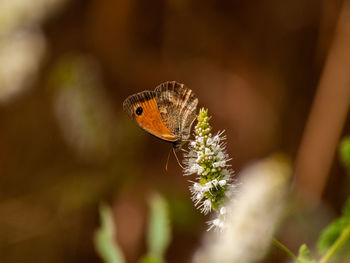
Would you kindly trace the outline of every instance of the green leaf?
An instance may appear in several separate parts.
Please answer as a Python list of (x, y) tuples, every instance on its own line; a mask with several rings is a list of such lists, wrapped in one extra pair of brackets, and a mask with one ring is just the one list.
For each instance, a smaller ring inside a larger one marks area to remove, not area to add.
[(159, 261), (153, 258), (149, 255), (147, 255), (143, 257), (137, 262), (140, 263), (164, 263), (161, 261)]
[(125, 263), (124, 257), (120, 249), (115, 242), (115, 235), (116, 231), (115, 231), (112, 213), (109, 207), (103, 204), (101, 204), (99, 210), (101, 222), (101, 227), (97, 231), (94, 238), (94, 242), (95, 248), (98, 253), (105, 263)]
[[(323, 230), (319, 239), (317, 245), (318, 250), (321, 255), (325, 255), (327, 252), (340, 236), (343, 230), (348, 226), (350, 218), (344, 216), (336, 220)], [(350, 248), (350, 242), (348, 239), (343, 246), (338, 249), (336, 256), (340, 256), (341, 255)]]
[(303, 244), (299, 249), (299, 254), (297, 259), (297, 263), (315, 263), (316, 261), (311, 254), (306, 244)]
[(170, 242), (171, 236), (171, 232), (169, 210), (168, 205), (165, 199), (161, 196), (155, 193), (150, 200), (150, 215), (148, 225), (148, 231), (147, 236), (148, 248), (150, 257), (159, 261), (163, 261), (166, 250)]
[(350, 174), (350, 136), (344, 137), (340, 144), (340, 148), (339, 150), (340, 154), (340, 158), (344, 166), (348, 169), (348, 173)]

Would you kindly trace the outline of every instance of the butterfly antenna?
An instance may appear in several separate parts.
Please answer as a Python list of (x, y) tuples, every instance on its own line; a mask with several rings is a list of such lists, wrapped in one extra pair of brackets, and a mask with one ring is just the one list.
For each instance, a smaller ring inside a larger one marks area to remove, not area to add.
[(173, 146), (172, 150), (173, 148), (173, 152), (177, 161), (179, 165), (182, 169), (185, 169), (181, 164), (179, 160), (175, 151), (175, 149)]
[(166, 165), (165, 166), (165, 170), (168, 171), (168, 164), (170, 156), (171, 151), (170, 149), (167, 157)]

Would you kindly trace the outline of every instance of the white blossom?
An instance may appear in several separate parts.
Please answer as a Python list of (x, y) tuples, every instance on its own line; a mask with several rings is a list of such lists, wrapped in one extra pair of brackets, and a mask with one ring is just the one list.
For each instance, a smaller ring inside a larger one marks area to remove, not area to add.
[(194, 174), (198, 175), (199, 182), (195, 182), (190, 188), (194, 204), (202, 213), (206, 214), (213, 210), (217, 211), (216, 218), (208, 222), (209, 226), (209, 230), (213, 228), (223, 230), (225, 223), (225, 214), (226, 208), (222, 206), (224, 200), (234, 188), (233, 180), (232, 179), (233, 171), (227, 167), (231, 166), (227, 163), (231, 160), (225, 152), (225, 142), (226, 136), (223, 135), (223, 131), (218, 133), (214, 137), (211, 133), (211, 128), (208, 122), (210, 118), (207, 117), (207, 111), (202, 109), (197, 118), (198, 122), (195, 127), (195, 140), (189, 142), (189, 151), (185, 155), (184, 165), (185, 163), (184, 175), (188, 176)]
[(266, 253), (271, 243), (271, 240), (282, 216), (284, 212), (286, 199), (289, 187), (289, 180), (292, 172), (290, 162), (284, 156), (276, 155), (255, 163), (242, 171), (240, 177), (243, 181), (238, 195), (234, 198), (229, 200), (220, 208), (218, 217), (208, 222), (210, 228), (219, 230), (205, 235), (203, 245), (195, 254), (192, 263), (229, 263), (233, 262), (246, 263), (260, 262), (262, 258)]

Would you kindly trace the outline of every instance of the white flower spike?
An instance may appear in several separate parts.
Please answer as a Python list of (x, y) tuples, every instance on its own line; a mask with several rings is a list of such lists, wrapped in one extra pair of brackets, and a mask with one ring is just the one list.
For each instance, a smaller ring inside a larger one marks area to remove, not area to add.
[(226, 208), (222, 206), (228, 194), (235, 186), (232, 179), (233, 172), (228, 163), (231, 160), (225, 151), (225, 142), (226, 136), (223, 135), (224, 131), (217, 133), (214, 137), (211, 133), (211, 127), (209, 124), (208, 110), (201, 109), (197, 118), (198, 123), (195, 127), (195, 140), (189, 142), (189, 152), (185, 154), (184, 165), (185, 165), (184, 174), (186, 176), (194, 174), (198, 175), (198, 182), (195, 182), (190, 188), (194, 204), (202, 213), (207, 214), (212, 210), (216, 211), (216, 218), (208, 222), (209, 226), (208, 230), (215, 229), (222, 231), (225, 226), (225, 222)]

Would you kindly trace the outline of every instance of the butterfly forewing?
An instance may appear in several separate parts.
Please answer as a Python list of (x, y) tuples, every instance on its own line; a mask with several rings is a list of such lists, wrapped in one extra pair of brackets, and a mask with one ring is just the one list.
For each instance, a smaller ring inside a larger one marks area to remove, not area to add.
[(128, 113), (129, 117), (133, 119), (140, 127), (153, 135), (159, 138), (167, 141), (174, 142), (178, 140), (178, 136), (175, 135), (166, 125), (163, 121), (160, 115), (158, 106), (157, 102), (155, 98), (156, 96), (155, 92), (151, 91), (144, 91), (130, 96), (124, 101), (123, 106), (124, 110)]

